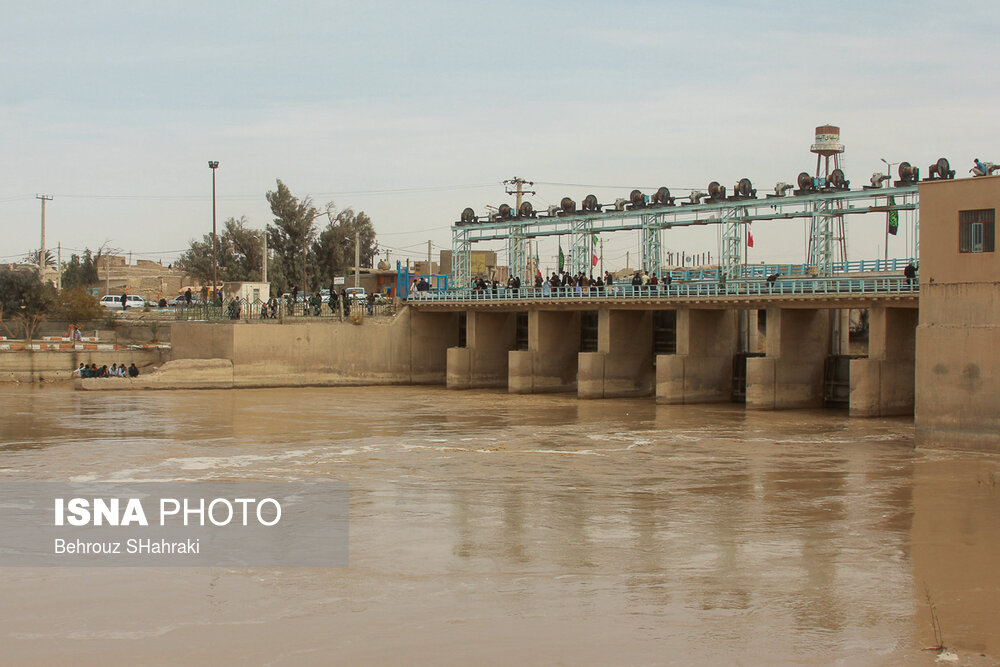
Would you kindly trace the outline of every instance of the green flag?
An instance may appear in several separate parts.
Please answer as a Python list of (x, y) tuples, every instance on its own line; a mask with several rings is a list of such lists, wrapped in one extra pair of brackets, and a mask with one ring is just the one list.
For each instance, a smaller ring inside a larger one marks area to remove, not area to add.
[(558, 258), (558, 269), (560, 272), (564, 270), (565, 257), (563, 251), (561, 247), (561, 241), (559, 245)]
[[(893, 209), (888, 212), (887, 221), (889, 234), (896, 235), (898, 231), (899, 221), (899, 212), (897, 209)], [(894, 196), (890, 196), (889, 201), (889, 205), (894, 207), (895, 203)]]

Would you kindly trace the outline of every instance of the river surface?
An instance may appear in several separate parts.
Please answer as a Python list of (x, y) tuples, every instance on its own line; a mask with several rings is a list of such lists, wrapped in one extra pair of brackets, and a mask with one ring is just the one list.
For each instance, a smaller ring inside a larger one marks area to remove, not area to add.
[(346, 664), (494, 665), (827, 664), (863, 665), (936, 664), (931, 609), (958, 664), (995, 664), (1000, 651), (1000, 457), (913, 450), (911, 419), (853, 419), (834, 411), (748, 412), (738, 406), (658, 406), (651, 400), (581, 401), (566, 395), (524, 396), (415, 387), (92, 393), (53, 387), (0, 389), (0, 484), (7, 480), (152, 481), (183, 480), (339, 480), (350, 484), (350, 565), (338, 568), (0, 568), (0, 662), (7, 664)]

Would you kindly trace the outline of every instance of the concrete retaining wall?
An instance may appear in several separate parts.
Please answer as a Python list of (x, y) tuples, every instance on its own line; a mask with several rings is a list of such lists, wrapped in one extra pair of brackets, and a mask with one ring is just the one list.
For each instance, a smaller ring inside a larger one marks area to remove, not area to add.
[(367, 320), (361, 325), (328, 320), (281, 324), (261, 322), (215, 323), (176, 323), (173, 332), (173, 359), (227, 359), (233, 364), (233, 386), (240, 387), (336, 385), (353, 384), (445, 384), (447, 349), (456, 345), (458, 340), (458, 315), (454, 313), (423, 313), (405, 309), (392, 320)]
[(138, 349), (136, 350), (68, 350), (64, 351), (48, 350), (41, 351), (25, 350), (0, 353), (0, 382), (70, 381), (76, 377), (73, 373), (80, 363), (104, 365), (135, 363), (141, 372), (147, 372), (168, 360), (170, 351), (165, 349)]

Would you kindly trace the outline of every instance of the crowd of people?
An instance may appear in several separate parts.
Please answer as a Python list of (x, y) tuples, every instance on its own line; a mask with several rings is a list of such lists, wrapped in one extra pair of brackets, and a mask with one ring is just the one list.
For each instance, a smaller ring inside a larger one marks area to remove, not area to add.
[(96, 363), (88, 364), (81, 363), (74, 373), (81, 378), (106, 378), (110, 377), (131, 378), (139, 377), (140, 372), (133, 361), (130, 366), (126, 367), (124, 363), (119, 364), (115, 363), (109, 368), (106, 364), (98, 367)]
[[(540, 272), (536, 276), (533, 287), (541, 291), (543, 296), (571, 292), (578, 294), (585, 292), (594, 293), (606, 288), (613, 288), (616, 284), (610, 272), (595, 276), (580, 272), (574, 274), (560, 271), (552, 273), (549, 277), (543, 278)], [(495, 293), (502, 289), (507, 289), (515, 294), (522, 289), (522, 283), (519, 277), (509, 277), (505, 285), (497, 280), (490, 280), (483, 277), (478, 277), (473, 280), (472, 288), (477, 291), (491, 291)], [(669, 272), (665, 272), (661, 280), (655, 273), (651, 275), (646, 271), (636, 271), (631, 280), (631, 287), (648, 287), (668, 286), (673, 282)], [(627, 284), (620, 281), (619, 286)]]

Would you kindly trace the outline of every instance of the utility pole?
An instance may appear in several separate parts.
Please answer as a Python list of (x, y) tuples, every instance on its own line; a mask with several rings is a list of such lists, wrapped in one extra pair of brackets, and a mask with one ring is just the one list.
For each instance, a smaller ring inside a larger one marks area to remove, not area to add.
[(356, 230), (355, 247), (355, 287), (359, 287), (359, 275), (360, 253), (360, 232)]
[(61, 241), (59, 241), (57, 247), (57, 290), (61, 292)]
[(428, 240), (427, 245), (428, 248), (427, 253), (427, 273), (429, 274), (433, 273), (432, 268), (432, 245), (431, 240)]
[(45, 195), (36, 195), (36, 199), (41, 200), (41, 243), (39, 257), (39, 279), (44, 281), (45, 255), (46, 251), (45, 230), (45, 205), (46, 201), (51, 201), (54, 197)]
[[(505, 193), (516, 195), (516, 201), (515, 212), (519, 214), (524, 194), (528, 194), (535, 195), (536, 191), (527, 191), (523, 189), (523, 185), (533, 186), (534, 183), (515, 176), (511, 179), (503, 181), (504, 185), (508, 186)], [(513, 191), (509, 188), (513, 186)]]
[(267, 232), (264, 229), (262, 233), (263, 243), (262, 274), (262, 282), (267, 284), (268, 280), (267, 276), (268, 260)]
[(219, 165), (219, 161), (209, 161), (208, 164), (212, 172), (212, 222), (213, 226), (212, 237), (212, 246), (213, 272), (212, 276), (213, 282), (211, 296), (213, 301), (217, 301), (217, 235), (216, 231), (217, 227), (216, 218), (216, 171)]

